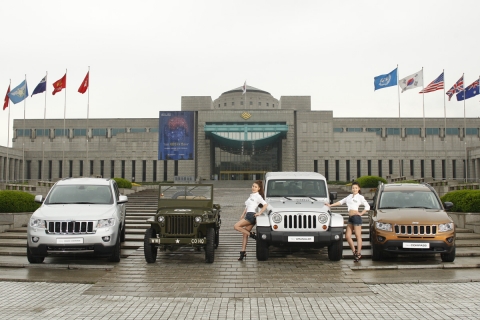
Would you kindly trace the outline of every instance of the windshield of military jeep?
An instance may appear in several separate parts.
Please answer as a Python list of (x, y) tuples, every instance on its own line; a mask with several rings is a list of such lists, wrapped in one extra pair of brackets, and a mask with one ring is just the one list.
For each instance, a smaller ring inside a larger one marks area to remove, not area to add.
[(175, 199), (190, 200), (211, 200), (213, 195), (212, 186), (208, 185), (201, 185), (203, 186), (195, 185), (160, 185), (160, 199), (163, 200)]
[(398, 191), (393, 191), (391, 192), (383, 192), (381, 196), (379, 205), (379, 209), (386, 209), (409, 208), (439, 209), (441, 209), (441, 205), (438, 200), (436, 196), (433, 192), (429, 191), (425, 192), (419, 191), (404, 191), (406, 192)]
[(325, 181), (321, 180), (292, 179), (284, 179), (282, 180), (269, 180), (267, 187), (267, 193), (266, 197), (318, 197), (327, 198), (327, 189), (325, 183)]
[(113, 204), (113, 199), (111, 190), (109, 185), (80, 185), (58, 185), (54, 186), (44, 203), (52, 205), (59, 204)]

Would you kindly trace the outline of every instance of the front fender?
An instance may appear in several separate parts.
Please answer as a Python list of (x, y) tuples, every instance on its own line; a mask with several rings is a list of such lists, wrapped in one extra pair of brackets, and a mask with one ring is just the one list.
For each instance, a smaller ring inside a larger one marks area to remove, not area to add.
[(343, 227), (344, 225), (344, 220), (342, 215), (336, 213), (332, 213), (331, 220), (331, 221), (330, 227)]
[(258, 216), (256, 220), (257, 227), (270, 227), (269, 217), (265, 214), (261, 214), (263, 215)]

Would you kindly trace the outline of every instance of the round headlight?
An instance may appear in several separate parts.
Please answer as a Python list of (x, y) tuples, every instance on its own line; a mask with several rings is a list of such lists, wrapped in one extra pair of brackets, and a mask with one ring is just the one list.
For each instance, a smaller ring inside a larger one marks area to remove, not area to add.
[(276, 213), (272, 216), (272, 221), (277, 224), (281, 223), (282, 219), (282, 216), (280, 214)]
[(202, 217), (201, 216), (197, 216), (196, 218), (195, 216), (195, 221), (196, 223), (200, 223), (202, 221)]
[(326, 214), (320, 214), (319, 213), (318, 218), (319, 223), (324, 224), (326, 224), (328, 221), (328, 215)]
[(163, 216), (158, 216), (157, 221), (161, 223), (163, 223), (165, 221), (165, 217)]

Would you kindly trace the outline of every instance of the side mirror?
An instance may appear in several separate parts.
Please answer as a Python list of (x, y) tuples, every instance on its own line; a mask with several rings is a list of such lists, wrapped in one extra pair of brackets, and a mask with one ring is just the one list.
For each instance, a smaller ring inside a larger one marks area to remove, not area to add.
[(445, 210), (449, 211), (447, 210), (449, 210), (453, 207), (453, 203), (451, 202), (445, 202), (443, 203)]
[(128, 202), (128, 197), (123, 195), (120, 195), (119, 197), (119, 201), (118, 199), (117, 204), (120, 204)]
[(330, 192), (329, 195), (330, 201), (338, 199), (337, 198), (337, 192)]
[(35, 202), (39, 203), (43, 203), (44, 200), (42, 195), (36, 195), (34, 199)]
[(374, 210), (375, 204), (374, 206), (374, 201), (367, 201), (368, 205), (369, 203), (370, 209), (370, 210)]

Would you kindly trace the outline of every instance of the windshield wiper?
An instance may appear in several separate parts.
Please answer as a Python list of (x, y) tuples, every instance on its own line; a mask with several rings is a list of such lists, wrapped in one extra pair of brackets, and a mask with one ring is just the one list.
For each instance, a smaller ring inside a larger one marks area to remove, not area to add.
[(311, 199), (315, 201), (319, 201), (318, 200), (312, 197), (308, 197)]
[(291, 198), (287, 197), (284, 196), (284, 198), (288, 200), (293, 200)]
[(398, 209), (398, 207), (381, 207), (378, 209)]
[(428, 209), (432, 209), (432, 208), (424, 206), (411, 206), (407, 207), (404, 208), (421, 208)]

